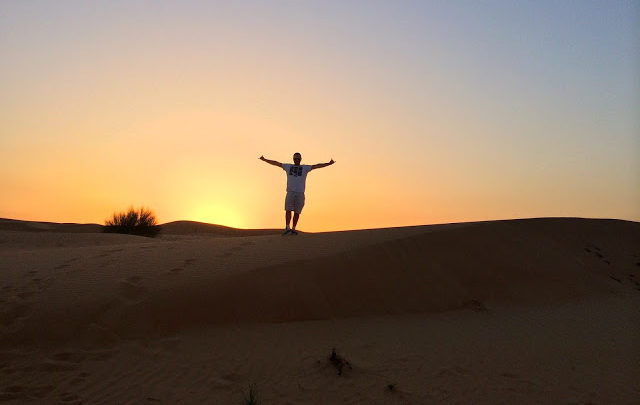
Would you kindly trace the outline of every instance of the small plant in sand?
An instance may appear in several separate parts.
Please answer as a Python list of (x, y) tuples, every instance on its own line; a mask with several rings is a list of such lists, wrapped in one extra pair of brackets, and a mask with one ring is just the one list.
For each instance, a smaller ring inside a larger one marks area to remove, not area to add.
[(111, 218), (105, 221), (104, 232), (111, 233), (117, 233), (130, 234), (151, 237), (157, 236), (160, 231), (160, 227), (157, 223), (155, 215), (152, 211), (143, 207), (137, 210), (132, 207), (131, 206), (127, 212), (117, 212), (113, 214)]
[(342, 375), (344, 366), (345, 367), (349, 367), (347, 368), (352, 369), (351, 365), (347, 360), (336, 353), (336, 349), (334, 348), (333, 347), (331, 355), (329, 356), (329, 360), (334, 366), (337, 369), (338, 375)]
[(245, 397), (244, 401), (245, 405), (257, 405), (257, 401), (255, 393), (255, 386), (251, 385), (249, 387), (249, 391), (247, 397)]

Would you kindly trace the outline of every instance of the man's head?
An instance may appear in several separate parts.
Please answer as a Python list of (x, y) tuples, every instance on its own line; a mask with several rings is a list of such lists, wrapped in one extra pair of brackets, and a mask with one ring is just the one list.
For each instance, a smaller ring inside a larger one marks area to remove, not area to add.
[(299, 165), (301, 161), (301, 154), (297, 152), (295, 154), (294, 152), (293, 158), (294, 164)]

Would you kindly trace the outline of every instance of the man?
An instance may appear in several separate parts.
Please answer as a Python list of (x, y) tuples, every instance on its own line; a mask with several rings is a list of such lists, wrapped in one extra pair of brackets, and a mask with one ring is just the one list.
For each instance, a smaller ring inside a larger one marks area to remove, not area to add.
[[(285, 164), (272, 160), (267, 159), (262, 156), (259, 159), (272, 165), (280, 167), (286, 171), (287, 175), (287, 192), (285, 200), (285, 213), (286, 227), (283, 235), (291, 234), (297, 236), (296, 226), (301, 212), (305, 202), (305, 189), (306, 177), (309, 172), (314, 169), (326, 167), (335, 163), (332, 158), (330, 162), (311, 165), (301, 165), (301, 154), (296, 152), (293, 156), (294, 164)], [(292, 229), (289, 225), (291, 221), (292, 211), (294, 211)]]

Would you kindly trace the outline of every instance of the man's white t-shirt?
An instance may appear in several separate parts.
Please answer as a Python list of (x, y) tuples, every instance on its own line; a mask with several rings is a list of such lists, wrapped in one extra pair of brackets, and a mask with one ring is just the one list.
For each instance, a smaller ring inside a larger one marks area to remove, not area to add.
[(287, 192), (305, 192), (305, 186), (307, 174), (311, 171), (312, 165), (304, 165), (282, 164), (282, 168), (284, 169), (287, 174)]

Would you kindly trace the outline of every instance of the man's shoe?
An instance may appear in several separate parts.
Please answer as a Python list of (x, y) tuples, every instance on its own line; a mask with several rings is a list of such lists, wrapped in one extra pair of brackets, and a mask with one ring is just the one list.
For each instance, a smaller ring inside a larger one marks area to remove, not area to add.
[(290, 229), (286, 229), (282, 234), (282, 236), (286, 235), (292, 232), (292, 230)]
[(294, 235), (298, 235), (298, 232), (295, 230), (291, 230), (291, 234)]

